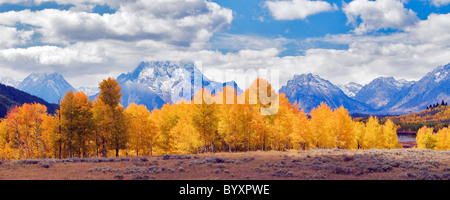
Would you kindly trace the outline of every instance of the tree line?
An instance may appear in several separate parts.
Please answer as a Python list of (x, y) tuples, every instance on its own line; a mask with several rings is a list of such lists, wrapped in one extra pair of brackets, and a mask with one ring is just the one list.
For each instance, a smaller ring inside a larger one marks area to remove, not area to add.
[[(380, 148), (384, 149), (401, 148), (396, 134), (397, 126), (389, 119), (383, 124), (375, 117), (370, 117), (366, 123), (353, 121), (345, 107), (332, 109), (324, 103), (312, 110), (309, 118), (297, 103), (291, 104), (284, 94), (277, 94), (266, 79), (257, 78), (242, 94), (238, 95), (233, 87), (225, 86), (222, 92), (211, 93), (205, 89), (201, 89), (190, 101), (183, 100), (174, 104), (167, 103), (160, 109), (155, 109), (151, 112), (143, 105), (130, 104), (126, 109), (121, 104), (121, 88), (115, 79), (109, 77), (99, 84), (100, 94), (94, 101), (90, 101), (87, 95), (80, 91), (76, 92), (69, 91), (60, 103), (60, 109), (53, 115), (48, 114), (45, 106), (36, 103), (13, 107), (0, 123), (0, 159), (89, 157), (128, 156), (147, 156), (167, 154), (190, 154), (210, 152), (266, 151), (273, 150), (282, 151), (292, 149), (336, 148), (347, 149), (361, 149)], [(277, 108), (273, 115), (262, 114), (262, 109)], [(277, 107), (271, 100), (276, 99)]]
[(440, 129), (435, 133), (433, 128), (431, 128), (424, 126), (418, 130), (416, 137), (418, 148), (422, 149), (443, 150), (449, 150), (450, 148), (450, 130), (446, 127)]

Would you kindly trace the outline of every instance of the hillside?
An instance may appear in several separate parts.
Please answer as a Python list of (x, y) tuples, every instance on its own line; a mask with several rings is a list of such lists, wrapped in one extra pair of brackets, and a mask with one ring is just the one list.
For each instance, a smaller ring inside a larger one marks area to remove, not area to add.
[(450, 106), (446, 105), (440, 105), (433, 108), (429, 108), (417, 113), (412, 113), (405, 115), (393, 116), (385, 118), (388, 118), (401, 127), (399, 130), (401, 131), (414, 132), (424, 126), (433, 127), (435, 130), (444, 127), (448, 127), (450, 123)]
[(0, 85), (0, 118), (2, 118), (7, 115), (8, 110), (16, 105), (20, 106), (25, 103), (34, 103), (34, 102), (42, 104), (46, 106), (48, 110), (49, 113), (53, 113), (57, 110), (59, 106), (56, 104), (51, 104), (38, 97), (34, 96), (22, 91), (16, 89), (12, 87), (1, 84)]

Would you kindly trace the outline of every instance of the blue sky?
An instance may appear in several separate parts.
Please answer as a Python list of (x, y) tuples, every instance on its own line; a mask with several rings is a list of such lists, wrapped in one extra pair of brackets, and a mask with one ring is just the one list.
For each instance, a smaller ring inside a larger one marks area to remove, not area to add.
[[(340, 10), (335, 10), (324, 12), (309, 16), (305, 19), (289, 20), (275, 20), (268, 9), (264, 4), (266, 0), (245, 1), (239, 0), (212, 0), (222, 6), (233, 10), (234, 19), (232, 23), (232, 27), (225, 33), (236, 34), (242, 34), (260, 36), (270, 38), (277, 38), (281, 37), (294, 40), (293, 42), (285, 45), (286, 49), (280, 56), (292, 56), (300, 54), (304, 50), (311, 48), (326, 48), (341, 49), (346, 48), (346, 45), (339, 45), (327, 43), (319, 41), (307, 44), (301, 43), (305, 39), (313, 37), (323, 37), (331, 34), (343, 34), (351, 32), (353, 28), (351, 24), (347, 24), (347, 19), (345, 13)], [(425, 21), (430, 13), (438, 13), (445, 14), (450, 12), (450, 6), (434, 6), (430, 1), (422, 0), (411, 0), (405, 2), (404, 7), (412, 10), (417, 13), (417, 17)], [(387, 28), (368, 33), (366, 35), (380, 35), (391, 34), (397, 32), (402, 32), (402, 30)], [(337, 7), (342, 8), (344, 3), (348, 4), (352, 0), (325, 1), (331, 4), (336, 4)], [(226, 53), (228, 49), (218, 49)]]
[(314, 0), (148, 0), (81, 0), (77, 1), (63, 0), (0, 0), (0, 75), (20, 80), (32, 72), (59, 72), (75, 87), (95, 87), (98, 81), (109, 76), (115, 77), (133, 70), (139, 62), (146, 60), (185, 60), (202, 61), (204, 68), (224, 70), (229, 68), (244, 69), (280, 69), (280, 85), (286, 83), (294, 74), (311, 73), (316, 74), (336, 84), (344, 84), (352, 81), (364, 84), (379, 76), (392, 76), (398, 79), (417, 80), (436, 67), (450, 62), (450, 0), (340, 0), (336, 1)]

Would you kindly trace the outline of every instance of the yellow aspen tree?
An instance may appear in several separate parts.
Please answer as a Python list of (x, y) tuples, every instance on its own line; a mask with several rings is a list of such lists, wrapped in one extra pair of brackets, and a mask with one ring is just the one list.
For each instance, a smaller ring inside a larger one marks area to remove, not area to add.
[(357, 148), (356, 139), (356, 135), (354, 129), (354, 123), (351, 118), (347, 110), (342, 106), (339, 108), (334, 110), (333, 114), (334, 114), (335, 123), (336, 137), (337, 147), (341, 149), (352, 149), (352, 150)]
[(47, 151), (46, 156), (49, 157), (57, 158), (61, 159), (62, 157), (62, 149), (63, 145), (62, 142), (62, 132), (60, 124), (59, 111), (58, 109), (55, 114), (53, 116), (49, 115), (46, 116), (43, 122), (44, 131), (42, 137), (47, 147)]
[(43, 123), (48, 114), (47, 113), (47, 107), (41, 104), (36, 103), (32, 103), (34, 104), (31, 104), (28, 111), (30, 112), (31, 124), (32, 128), (31, 134), (31, 138), (33, 142), (33, 149), (36, 149), (32, 152), (35, 152), (33, 157), (40, 158), (45, 157), (45, 152), (47, 151), (47, 147), (45, 142), (42, 137), (42, 135), (44, 131)]
[(436, 150), (449, 150), (450, 148), (450, 129), (446, 127), (441, 129), (436, 133)]
[(9, 146), (9, 140), (10, 140), (6, 124), (6, 119), (0, 119), (0, 160), (7, 160), (11, 159), (11, 150)]
[(75, 132), (77, 128), (75, 121), (76, 115), (75, 109), (76, 109), (74, 92), (71, 90), (66, 93), (66, 94), (61, 102), (60, 106), (60, 110), (61, 116), (62, 116), (61, 121), (63, 132), (64, 143), (68, 144), (67, 145), (68, 156), (70, 159), (73, 155), (73, 144), (75, 133)]
[(193, 111), (192, 120), (193, 125), (201, 135), (204, 145), (204, 151), (207, 152), (209, 148), (214, 154), (215, 150), (215, 143), (218, 136), (218, 120), (215, 102), (213, 96), (209, 92), (204, 89), (201, 89), (194, 98), (193, 103), (194, 101), (194, 107)]
[(272, 149), (276, 149), (280, 151), (284, 149), (290, 149), (291, 147), (290, 135), (294, 130), (293, 122), (295, 115), (292, 106), (288, 101), (284, 94), (279, 94), (279, 107), (278, 111), (275, 115), (274, 124), (273, 122), (274, 129), (272, 135), (274, 139), (274, 144)]
[(153, 142), (152, 140), (157, 131), (156, 127), (153, 121), (150, 117), (150, 113), (145, 105), (136, 105), (134, 102), (127, 107), (126, 112), (130, 118), (129, 131), (129, 139), (127, 144), (129, 149), (135, 151), (136, 156), (144, 154), (147, 152), (152, 156), (152, 150)]
[(23, 153), (23, 149), (22, 138), (23, 138), (21, 129), (20, 127), (21, 125), (19, 113), (19, 108), (20, 107), (16, 106), (15, 107), (8, 111), (8, 113), (4, 121), (6, 124), (6, 134), (8, 134), (9, 142), (9, 148), (11, 148), (11, 158), (16, 159), (20, 159), (24, 157)]
[(95, 125), (94, 134), (94, 138), (96, 149), (96, 156), (99, 157), (101, 152), (102, 157), (107, 157), (107, 143), (108, 133), (111, 132), (111, 128), (110, 124), (112, 123), (112, 119), (111, 118), (107, 116), (107, 107), (103, 102), (101, 99), (98, 98), (94, 101), (93, 106), (93, 118)]
[(170, 132), (173, 127), (177, 125), (179, 118), (180, 117), (176, 111), (176, 105), (171, 105), (167, 103), (159, 110), (154, 110), (151, 114), (151, 118), (155, 120), (155, 122), (158, 131), (156, 137), (155, 153), (160, 154), (166, 154), (175, 153), (176, 150), (172, 146), (173, 142), (173, 138), (171, 136)]
[(94, 126), (95, 124), (93, 118), (93, 104), (85, 93), (81, 91), (77, 91), (74, 95), (75, 117), (74, 122), (76, 127), (75, 134), (75, 150), (79, 157), (89, 157), (90, 151), (89, 147), (92, 140), (95, 127)]
[(366, 128), (364, 123), (362, 122), (356, 122), (354, 123), (355, 141), (356, 145), (356, 149), (363, 149), (364, 147), (365, 142), (364, 141), (366, 132)]
[[(242, 138), (242, 142), (244, 146), (244, 150), (249, 151), (251, 150), (254, 143), (253, 143), (255, 135), (255, 131), (254, 131), (252, 126), (253, 118), (254, 114), (253, 116), (252, 110), (250, 106), (246, 104), (237, 104), (236, 106), (236, 110), (238, 111), (237, 128), (239, 135), (240, 133), (240, 138)], [(237, 97), (242, 99), (242, 96)]]
[(389, 149), (400, 148), (402, 147), (400, 143), (398, 141), (397, 130), (397, 126), (389, 119), (388, 119), (383, 126), (382, 130), (383, 132), (384, 137), (386, 138), (384, 148)]
[(332, 148), (336, 147), (336, 131), (333, 125), (333, 112), (327, 104), (322, 102), (317, 108), (313, 108), (311, 114), (310, 127), (313, 138), (313, 142), (316, 147), (321, 149)]
[(379, 148), (380, 140), (380, 135), (382, 135), (382, 128), (378, 121), (377, 117), (375, 117), (371, 116), (368, 120), (366, 124), (366, 130), (364, 135), (363, 144), (363, 149), (378, 148)]
[(266, 146), (267, 140), (267, 132), (268, 132), (263, 116), (261, 116), (259, 112), (252, 112), (253, 118), (252, 116), (251, 126), (254, 133), (254, 137), (252, 141), (250, 142), (254, 144), (255, 150), (260, 149), (258, 150), (264, 151)]
[(33, 121), (31, 111), (31, 104), (23, 104), (19, 109), (19, 128), (21, 129), (22, 135), (22, 143), (24, 147), (23, 149), (25, 154), (25, 158), (29, 159), (30, 158), (34, 158), (34, 149), (33, 147), (34, 145), (32, 133), (32, 123)]
[(418, 130), (416, 137), (416, 141), (419, 149), (433, 149), (436, 147), (436, 143), (437, 141), (434, 134), (433, 133), (433, 128), (429, 128), (425, 126)]
[(250, 84), (249, 88), (245, 90), (244, 94), (245, 100), (245, 104), (247, 104), (253, 116), (252, 125), (253, 132), (255, 133), (256, 139), (260, 150), (265, 150), (267, 145), (269, 144), (272, 137), (272, 131), (275, 119), (274, 115), (278, 112), (279, 107), (279, 97), (276, 93), (272, 88), (271, 84), (265, 79), (261, 78), (258, 78)]
[(172, 128), (170, 132), (173, 141), (172, 145), (175, 150), (176, 154), (189, 154), (198, 153), (199, 148), (202, 146), (202, 141), (199, 133), (193, 125), (192, 126), (191, 119), (188, 117), (182, 116), (178, 121), (175, 127)]
[(118, 157), (119, 155), (119, 150), (126, 147), (128, 132), (127, 119), (125, 113), (125, 109), (120, 105), (122, 95), (121, 91), (121, 87), (115, 79), (110, 77), (110, 78), (103, 80), (99, 85), (100, 93), (98, 97), (106, 106), (107, 110), (106, 110), (111, 122), (110, 126), (111, 126), (109, 134), (108, 132), (109, 140), (109, 144), (111, 148), (115, 149), (115, 156)]
[(312, 148), (312, 137), (311, 132), (309, 128), (309, 120), (307, 115), (301, 110), (297, 104), (294, 104), (293, 108), (294, 116), (291, 123), (292, 123), (293, 129), (292, 133), (289, 135), (292, 141), (294, 148), (298, 148), (300, 150), (306, 150)]
[(238, 125), (239, 112), (237, 104), (237, 98), (236, 93), (233, 87), (227, 86), (223, 88), (223, 92), (218, 93), (216, 97), (222, 99), (222, 104), (218, 105), (219, 108), (218, 115), (219, 120), (218, 125), (218, 132), (220, 136), (224, 141), (229, 152), (231, 152), (233, 148), (236, 149), (242, 144), (242, 134), (239, 134)]

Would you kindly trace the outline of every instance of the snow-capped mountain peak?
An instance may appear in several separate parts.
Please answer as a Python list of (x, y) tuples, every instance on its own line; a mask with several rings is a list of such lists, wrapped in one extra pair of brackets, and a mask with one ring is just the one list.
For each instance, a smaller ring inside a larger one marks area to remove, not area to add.
[(235, 86), (237, 92), (241, 94), (242, 90), (233, 82), (221, 83), (212, 81), (203, 75), (200, 70), (196, 67), (194, 62), (184, 61), (152, 61), (148, 62), (141, 62), (132, 72), (120, 75), (116, 80), (122, 85), (123, 93), (123, 105), (126, 106), (130, 103), (140, 103), (144, 104), (151, 109), (155, 108), (159, 108), (165, 103), (176, 103), (183, 99), (190, 100), (197, 92), (201, 88), (206, 87), (214, 93), (216, 90), (221, 91), (225, 85)]
[(353, 113), (357, 112), (361, 113), (369, 111), (369, 107), (350, 98), (338, 87), (334, 85), (330, 82), (322, 78), (317, 75), (309, 74), (302, 74), (300, 75), (295, 75), (292, 79), (288, 81), (286, 85), (280, 88), (280, 93), (284, 93), (291, 103), (297, 102), (300, 107), (303, 108), (306, 113), (308, 113), (314, 108), (318, 106), (321, 102), (325, 102), (329, 106), (332, 108), (337, 108), (343, 106)]
[(397, 95), (399, 96), (398, 100), (389, 105), (388, 112), (393, 113), (400, 113), (417, 112), (423, 110), (427, 106), (432, 103), (441, 102), (442, 100), (446, 101), (450, 101), (450, 62), (449, 64), (438, 67), (428, 73), (422, 78), (418, 81), (411, 85), (409, 89)]
[(71, 90), (76, 91), (64, 78), (61, 74), (55, 73), (32, 73), (21, 82), (17, 87), (21, 90), (31, 94), (39, 97), (45, 100), (50, 103), (56, 103), (63, 98), (67, 91)]
[(381, 108), (387, 105), (396, 99), (398, 93), (402, 90), (411, 86), (414, 82), (403, 80), (397, 80), (392, 77), (380, 77), (373, 80), (368, 84), (362, 87), (358, 93), (356, 94), (354, 98), (359, 101), (368, 104), (374, 108), (377, 109)]

